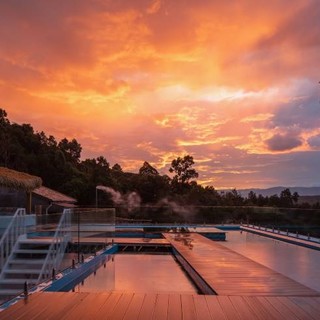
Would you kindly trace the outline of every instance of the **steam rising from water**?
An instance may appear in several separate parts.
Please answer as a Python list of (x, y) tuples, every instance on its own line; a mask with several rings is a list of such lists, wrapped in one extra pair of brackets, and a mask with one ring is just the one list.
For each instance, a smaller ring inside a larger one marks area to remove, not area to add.
[[(119, 206), (123, 206), (127, 207), (129, 212), (130, 212), (141, 207), (141, 197), (135, 192), (131, 192), (125, 195), (123, 195), (119, 192), (109, 187), (103, 186), (97, 186), (97, 189), (104, 191), (110, 195), (114, 204)], [(172, 212), (184, 217), (186, 219), (190, 219), (195, 213), (195, 208), (188, 206), (189, 207), (179, 205), (173, 201), (164, 198), (159, 201), (154, 207), (166, 207), (170, 208)], [(152, 206), (149, 207), (152, 208)]]
[(109, 187), (101, 186), (97, 186), (97, 189), (101, 190), (107, 193), (111, 196), (113, 203), (117, 205), (122, 205), (128, 207), (128, 211), (130, 212), (134, 210), (135, 209), (140, 208), (141, 203), (141, 199), (139, 195), (135, 192), (132, 192), (126, 195), (123, 195), (119, 192)]

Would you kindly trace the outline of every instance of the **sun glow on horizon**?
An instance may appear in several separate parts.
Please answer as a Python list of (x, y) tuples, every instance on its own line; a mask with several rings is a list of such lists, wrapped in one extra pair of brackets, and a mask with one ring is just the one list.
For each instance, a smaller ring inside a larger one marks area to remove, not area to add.
[(318, 78), (319, 37), (317, 31), (320, 27), (319, 11), (320, 3), (315, 0), (301, 0), (268, 2), (262, 6), (249, 0), (234, 2), (144, 0), (111, 2), (78, 0), (76, 9), (72, 2), (40, 2), (33, 0), (18, 5), (14, 2), (0, 3), (1, 20), (0, 79), (1, 106), (14, 122), (29, 123), (37, 130), (58, 138), (76, 138), (83, 148), (82, 157), (105, 156), (110, 163), (118, 163), (126, 170), (137, 172), (144, 160), (150, 162), (163, 174), (167, 174), (168, 167), (174, 158), (186, 154), (194, 156), (199, 174), (198, 183), (211, 184), (218, 188), (225, 186), (269, 186), (273, 184), (314, 185), (319, 181), (320, 175), (317, 164), (320, 158), (320, 116)]

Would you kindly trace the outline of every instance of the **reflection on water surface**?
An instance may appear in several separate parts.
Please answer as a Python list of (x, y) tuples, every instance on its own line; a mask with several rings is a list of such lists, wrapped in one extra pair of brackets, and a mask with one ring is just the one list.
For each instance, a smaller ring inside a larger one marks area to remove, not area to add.
[(227, 241), (219, 243), (249, 258), (266, 266), (291, 278), (307, 286), (320, 292), (320, 251), (314, 250), (257, 235), (249, 232), (231, 231), (227, 233)]
[(99, 268), (96, 273), (91, 275), (76, 287), (74, 291), (87, 292), (116, 291), (121, 291), (141, 293), (172, 293), (176, 292), (185, 293), (196, 293), (197, 291), (191, 282), (171, 255), (137, 254), (115, 254), (113, 261), (111, 259), (106, 265)]

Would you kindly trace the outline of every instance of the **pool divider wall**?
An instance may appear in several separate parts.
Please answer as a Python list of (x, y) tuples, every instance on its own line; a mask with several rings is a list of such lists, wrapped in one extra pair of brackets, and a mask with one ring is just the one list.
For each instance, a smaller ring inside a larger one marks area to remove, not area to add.
[(92, 273), (98, 269), (101, 265), (105, 263), (111, 259), (111, 255), (118, 251), (118, 245), (116, 244), (110, 248), (105, 251), (101, 254), (95, 257), (91, 260), (82, 264), (71, 272), (67, 274), (61, 278), (53, 281), (51, 285), (43, 291), (56, 292), (62, 292), (60, 291), (66, 292), (72, 290), (75, 286)]
[[(251, 233), (259, 235), (265, 237), (274, 239), (280, 241), (296, 245), (311, 249), (320, 251), (319, 244), (315, 242), (311, 242), (311, 240), (308, 244), (306, 239), (300, 239), (282, 235), (279, 236), (279, 234), (270, 232), (263, 232), (263, 230), (258, 230), (250, 228), (242, 227), (241, 226), (241, 230)], [(298, 241), (300, 240), (304, 240), (304, 242)]]
[(187, 274), (192, 280), (200, 292), (201, 294), (210, 295), (217, 295), (217, 294), (205, 281), (197, 272), (181, 255), (174, 247), (173, 250), (173, 254), (174, 256), (181, 265)]

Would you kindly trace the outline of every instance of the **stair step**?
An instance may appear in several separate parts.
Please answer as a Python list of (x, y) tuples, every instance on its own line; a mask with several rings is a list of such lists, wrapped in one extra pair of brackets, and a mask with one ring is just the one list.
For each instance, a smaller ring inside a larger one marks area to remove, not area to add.
[(45, 261), (45, 259), (13, 259), (9, 261), (9, 264), (32, 264), (30, 265), (36, 264), (34, 265), (39, 264), (43, 264)]
[(19, 240), (19, 244), (35, 244), (33, 245), (45, 244), (49, 245), (50, 244), (53, 242), (54, 238), (33, 238), (31, 239), (27, 239)]
[(18, 249), (14, 251), (14, 253), (18, 253), (27, 254), (31, 253), (32, 255), (32, 253), (37, 254), (47, 254), (48, 252), (48, 250), (44, 249)]
[(24, 290), (14, 289), (0, 289), (0, 296), (15, 296), (20, 295), (23, 291)]
[(31, 284), (35, 284), (37, 283), (37, 279), (27, 279), (29, 280), (21, 279), (0, 279), (0, 285), (3, 284), (19, 284), (24, 285), (25, 282), (27, 282), (29, 286)]
[(24, 269), (11, 269), (3, 271), (4, 276), (6, 274), (39, 274), (41, 271), (41, 269), (26, 269), (28, 270)]

